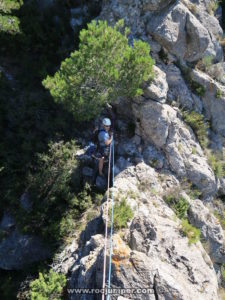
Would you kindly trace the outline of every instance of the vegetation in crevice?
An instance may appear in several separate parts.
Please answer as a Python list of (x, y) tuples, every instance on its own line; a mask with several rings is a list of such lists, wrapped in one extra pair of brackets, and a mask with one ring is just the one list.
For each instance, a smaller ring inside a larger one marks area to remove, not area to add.
[(208, 145), (208, 131), (207, 131), (209, 126), (205, 121), (203, 115), (198, 113), (194, 111), (188, 112), (190, 111), (184, 111), (183, 114), (184, 120), (187, 124), (191, 126), (197, 137), (202, 148), (206, 148)]
[[(113, 211), (113, 225), (115, 230), (119, 230), (127, 227), (127, 222), (131, 220), (132, 219), (134, 215), (132, 210), (130, 206), (127, 204), (126, 199), (127, 198), (122, 198), (120, 201), (115, 203)], [(110, 209), (109, 212), (109, 220), (111, 220), (112, 214), (112, 209)]]

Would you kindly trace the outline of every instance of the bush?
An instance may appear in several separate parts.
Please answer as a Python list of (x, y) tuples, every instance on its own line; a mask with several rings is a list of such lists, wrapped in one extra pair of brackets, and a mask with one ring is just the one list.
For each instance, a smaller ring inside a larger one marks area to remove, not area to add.
[(53, 242), (63, 240), (72, 232), (75, 227), (75, 223), (85, 209), (91, 205), (90, 187), (86, 186), (80, 191), (79, 165), (75, 158), (77, 147), (74, 141), (65, 143), (61, 142), (49, 144), (49, 150), (47, 154), (39, 154), (39, 162), (37, 166), (37, 170), (31, 174), (28, 179), (29, 185), (28, 191), (30, 200), (33, 204), (33, 210), (28, 214), (21, 216), (23, 211), (17, 213), (18, 222), (24, 231), (29, 232), (34, 232), (40, 234), (49, 241), (50, 240)]
[(20, 32), (19, 23), (19, 19), (15, 16), (10, 15), (11, 12), (12, 14), (12, 11), (18, 10), (23, 3), (23, 1), (8, 0), (4, 0), (0, 2), (0, 31), (1, 35), (2, 33), (13, 34), (11, 35), (22, 33)]
[(212, 168), (214, 173), (217, 178), (221, 178), (225, 176), (225, 165), (224, 161), (219, 159), (219, 155), (217, 154), (210, 153), (208, 156), (208, 160), (211, 167)]
[(47, 300), (51, 299), (58, 300), (62, 299), (62, 294), (64, 286), (65, 288), (66, 282), (66, 278), (64, 274), (60, 274), (56, 273), (51, 270), (48, 274), (45, 274), (39, 273), (39, 278), (35, 280), (30, 283), (30, 294), (31, 300)]
[(200, 144), (204, 149), (208, 144), (208, 140), (207, 133), (208, 125), (204, 122), (204, 118), (203, 115), (196, 113), (198, 112), (193, 111), (191, 112), (183, 112), (183, 114), (185, 122), (189, 124), (197, 136)]
[[(113, 217), (114, 224), (113, 226), (115, 230), (118, 230), (122, 228), (126, 228), (127, 226), (127, 222), (131, 220), (133, 217), (133, 212), (129, 205), (126, 203), (126, 199), (124, 197), (120, 202), (115, 204), (114, 207), (113, 213), (114, 219)], [(112, 209), (110, 209), (109, 212), (109, 219), (111, 220), (112, 213)]]
[(221, 271), (222, 279), (225, 283), (225, 266), (224, 262), (221, 266)]
[(188, 217), (187, 216), (187, 212), (189, 205), (189, 204), (186, 199), (182, 198), (184, 197), (179, 197), (178, 199), (172, 195), (165, 198), (165, 202), (174, 210), (176, 214), (180, 219)]
[(221, 98), (222, 96), (222, 91), (219, 89), (217, 89), (216, 94), (216, 98)]
[(182, 231), (184, 235), (188, 237), (189, 243), (188, 241), (189, 245), (190, 245), (199, 241), (201, 233), (200, 230), (190, 224), (189, 224), (187, 219), (183, 219), (181, 225), (182, 223)]
[(63, 103), (68, 110), (72, 112), (77, 121), (89, 120), (99, 115), (106, 102), (113, 102), (119, 96), (135, 97), (142, 94), (141, 85), (143, 81), (151, 78), (153, 74), (152, 69), (153, 65), (153, 61), (149, 55), (150, 48), (148, 44), (141, 41), (134, 41), (132, 48), (128, 44), (128, 35), (129, 31), (126, 27), (123, 35), (121, 32), (124, 25), (122, 19), (113, 27), (107, 26), (107, 22), (99, 21), (97, 24), (95, 20), (88, 24), (88, 30), (83, 29), (80, 33), (80, 42), (79, 51), (73, 52), (69, 58), (62, 62), (60, 69), (53, 77), (48, 76), (42, 83), (50, 92), (56, 102)]

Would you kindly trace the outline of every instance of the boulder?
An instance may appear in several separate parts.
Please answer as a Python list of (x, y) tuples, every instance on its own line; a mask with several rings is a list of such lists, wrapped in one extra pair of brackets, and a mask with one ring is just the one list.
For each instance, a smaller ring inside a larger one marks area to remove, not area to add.
[(7, 237), (0, 242), (0, 268), (6, 270), (17, 270), (22, 269), (28, 265), (45, 259), (49, 257), (51, 253), (49, 249), (39, 238), (34, 236), (21, 234), (16, 228), (14, 231), (10, 233)]
[(217, 48), (219, 47), (221, 53), (221, 48), (218, 43), (218, 41), (216, 45), (212, 43), (210, 35), (207, 30), (199, 21), (188, 9), (184, 4), (179, 2), (158, 14), (151, 14), (148, 22), (147, 29), (147, 33), (150, 33), (160, 44), (166, 48), (173, 54), (177, 56), (177, 58), (185, 60), (189, 62), (193, 62), (198, 60), (205, 56), (205, 53), (214, 57), (217, 55)]
[(155, 66), (154, 65), (153, 71), (154, 69), (154, 79), (152, 80), (150, 85), (144, 88), (144, 96), (153, 100), (163, 103), (167, 102), (166, 101), (168, 89), (168, 85), (166, 79), (166, 75), (159, 67)]

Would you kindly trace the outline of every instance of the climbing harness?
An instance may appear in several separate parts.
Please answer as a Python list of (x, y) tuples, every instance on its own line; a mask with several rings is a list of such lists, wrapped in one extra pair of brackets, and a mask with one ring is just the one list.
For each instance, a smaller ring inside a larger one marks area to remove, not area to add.
[[(114, 145), (113, 140), (110, 146), (109, 158), (108, 173), (107, 200), (106, 211), (106, 215), (105, 234), (104, 253), (103, 273), (103, 278), (102, 289), (103, 291), (102, 296), (102, 300), (106, 299), (105, 298), (104, 291), (105, 293), (106, 281), (106, 256), (107, 248), (108, 228), (108, 222), (109, 202), (109, 193), (110, 179), (111, 159), (112, 156), (112, 188), (114, 185)], [(110, 240), (110, 246), (109, 265), (108, 280), (107, 289), (110, 288), (111, 282), (111, 270), (112, 250), (112, 246), (113, 226), (113, 207), (114, 203), (113, 196), (113, 190), (112, 192), (112, 208), (111, 221)], [(109, 300), (110, 296), (107, 292), (107, 300)]]

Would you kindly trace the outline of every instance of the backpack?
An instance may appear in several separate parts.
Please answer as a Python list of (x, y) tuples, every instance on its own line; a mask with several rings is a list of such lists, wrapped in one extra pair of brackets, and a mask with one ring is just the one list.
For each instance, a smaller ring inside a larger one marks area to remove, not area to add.
[(96, 129), (93, 133), (91, 138), (91, 142), (89, 144), (86, 148), (86, 154), (89, 156), (95, 155), (97, 151), (98, 151), (100, 146), (99, 143), (98, 136), (101, 131), (106, 131), (103, 129)]
[(104, 129), (96, 129), (93, 133), (92, 137), (91, 141), (92, 139), (92, 143), (96, 145), (98, 150), (99, 148), (99, 143), (98, 136), (100, 132), (105, 131)]

